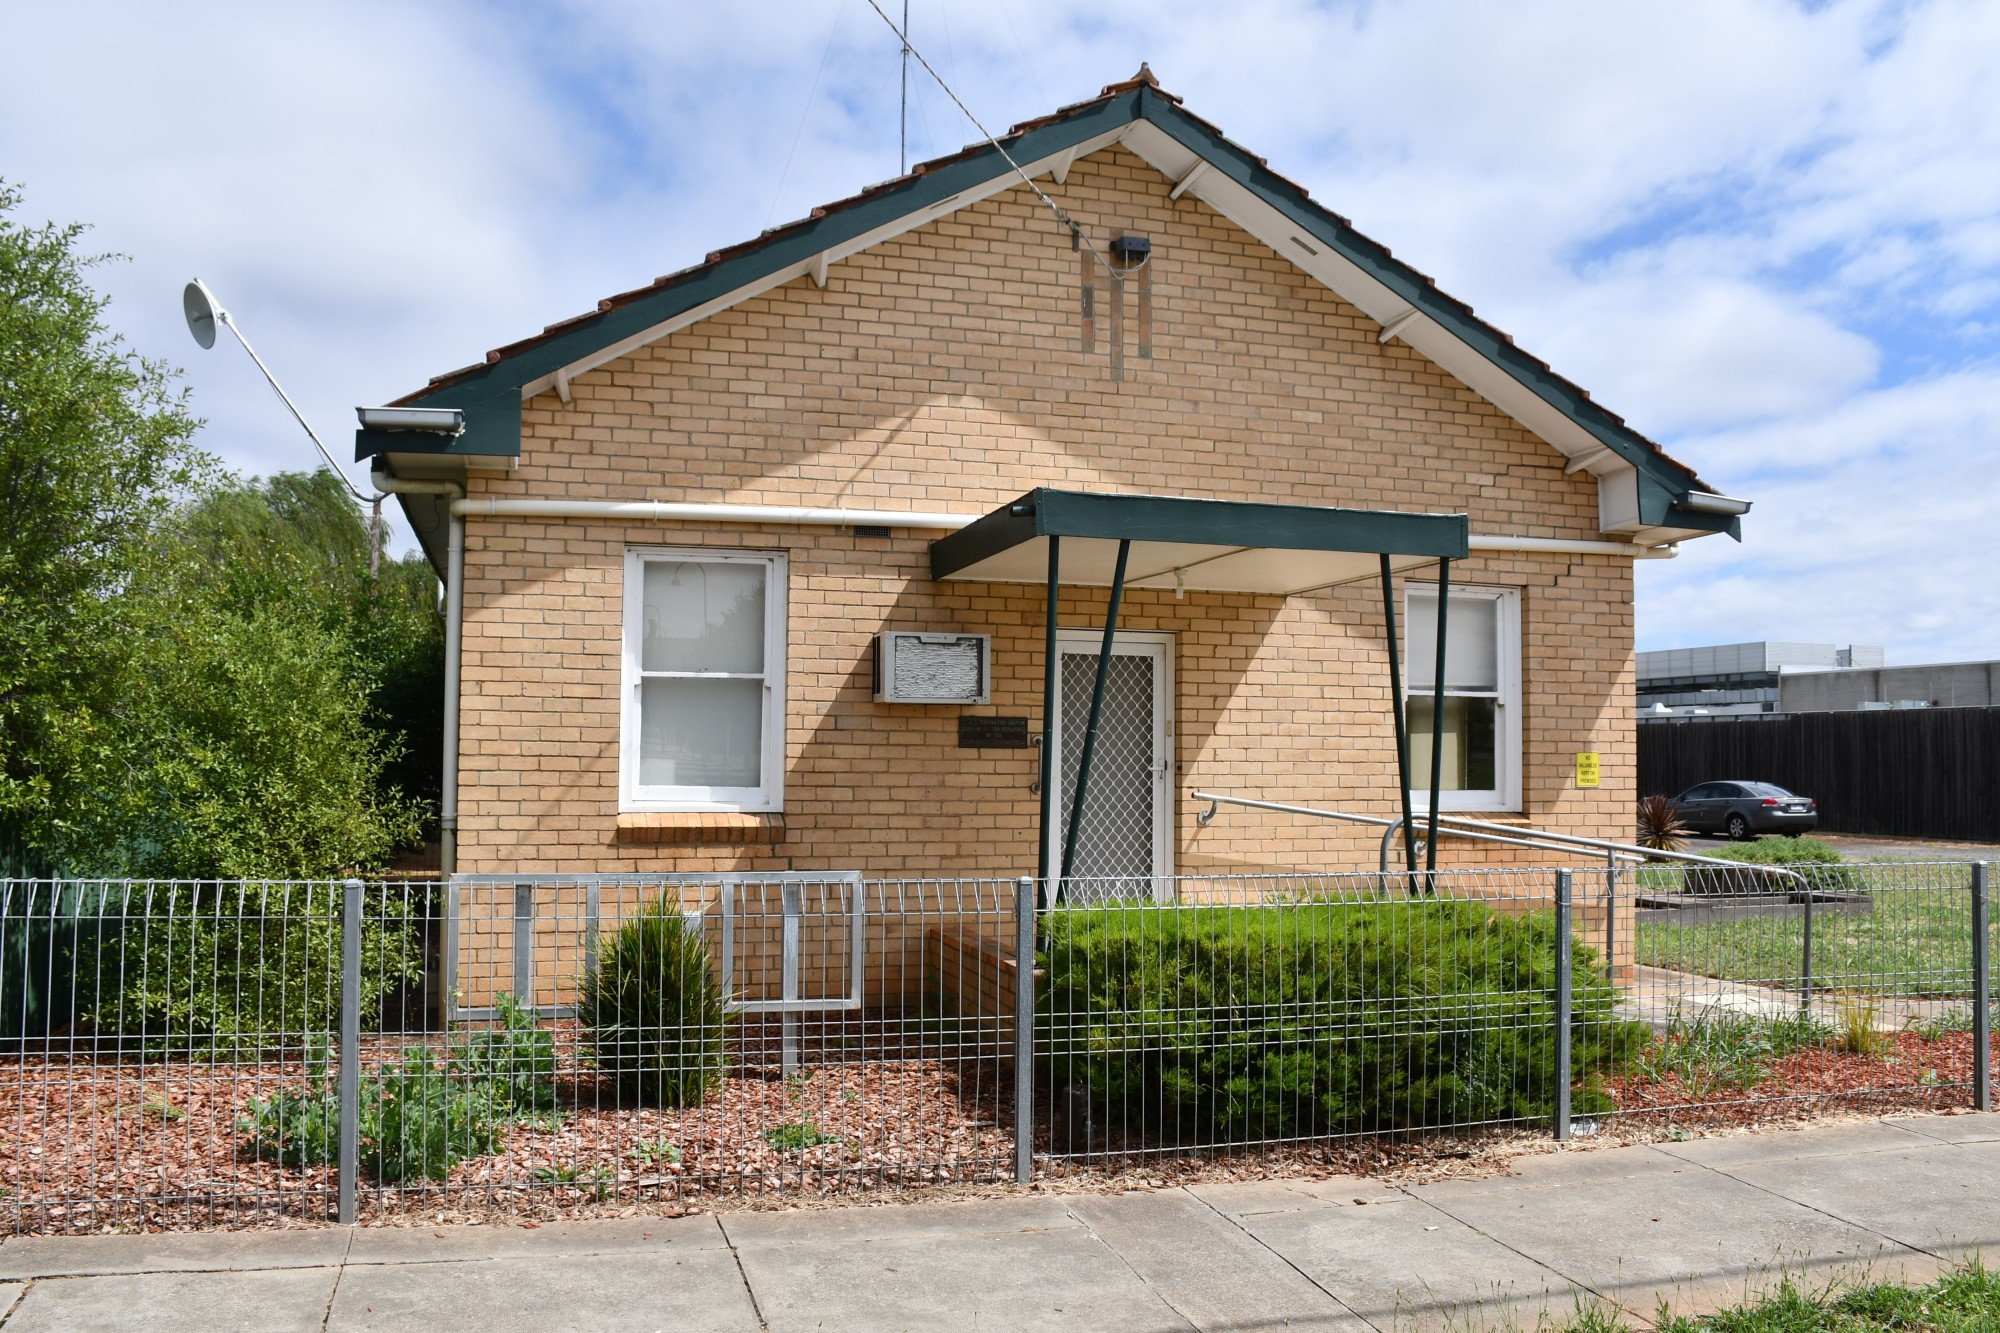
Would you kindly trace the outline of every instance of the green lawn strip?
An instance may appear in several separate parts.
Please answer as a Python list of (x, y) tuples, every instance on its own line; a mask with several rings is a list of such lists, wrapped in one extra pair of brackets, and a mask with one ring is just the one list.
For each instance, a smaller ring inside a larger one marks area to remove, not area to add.
[[(1968, 872), (1946, 867), (1853, 864), (1837, 867), (1839, 890), (1867, 895), (1873, 908), (1864, 914), (1822, 909), (1814, 913), (1812, 970), (1815, 983), (1832, 989), (1900, 996), (1947, 996), (1971, 993), (1971, 908)], [(1737, 920), (1686, 925), (1646, 921), (1637, 928), (1637, 956), (1640, 964), (1730, 980), (1797, 986), (1803, 969), (1804, 921), (1797, 916), (1746, 915)], [(1678, 872), (1650, 866), (1640, 872), (1640, 890), (1671, 891), (1668, 880)]]
[[(1708, 1315), (1679, 1317), (1664, 1308), (1654, 1322), (1660, 1333), (1877, 1333), (1991, 1333), (2000, 1327), (2000, 1276), (1976, 1264), (1954, 1271), (1926, 1286), (1885, 1283), (1850, 1284), (1814, 1289), (1788, 1279), (1771, 1295)], [(1603, 1306), (1582, 1306), (1571, 1320), (1556, 1327), (1558, 1333), (1622, 1333), (1633, 1328)]]

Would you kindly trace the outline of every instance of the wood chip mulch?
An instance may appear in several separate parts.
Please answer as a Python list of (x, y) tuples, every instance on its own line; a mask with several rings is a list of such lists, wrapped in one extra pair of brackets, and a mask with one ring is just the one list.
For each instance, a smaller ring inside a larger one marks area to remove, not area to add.
[[(529, 1225), (556, 1218), (888, 1202), (1042, 1192), (1103, 1191), (1280, 1177), (1366, 1176), (1392, 1184), (1503, 1172), (1522, 1154), (1563, 1150), (1541, 1126), (1452, 1134), (1355, 1137), (1241, 1150), (1175, 1149), (1071, 1158), (1047, 1153), (1047, 1126), (1037, 1126), (1036, 1183), (1014, 1184), (1013, 1074), (995, 1062), (942, 1059), (935, 1054), (816, 1064), (789, 1080), (766, 1068), (733, 1073), (702, 1106), (675, 1111), (617, 1106), (611, 1092), (567, 1060), (560, 1080), (566, 1105), (554, 1123), (512, 1125), (497, 1152), (456, 1165), (444, 1181), (399, 1188), (361, 1179), (359, 1220), (388, 1226), (478, 1221)], [(323, 1226), (333, 1216), (336, 1182), (332, 1167), (288, 1168), (250, 1157), (237, 1124), (251, 1100), (306, 1084), (303, 1062), (174, 1065), (54, 1053), (0, 1060), (0, 1234)], [(1642, 1141), (1901, 1111), (1943, 1111), (1968, 1104), (1973, 1042), (1965, 1033), (1928, 1040), (1904, 1031), (1884, 1055), (1810, 1049), (1777, 1061), (1754, 1089), (1615, 1079), (1605, 1085), (1619, 1111), (1579, 1123), (1575, 1146)]]

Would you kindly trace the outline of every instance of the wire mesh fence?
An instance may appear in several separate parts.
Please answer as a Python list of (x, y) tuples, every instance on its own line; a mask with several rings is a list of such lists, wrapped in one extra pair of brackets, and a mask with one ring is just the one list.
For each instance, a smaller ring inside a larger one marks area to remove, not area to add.
[(1618, 1120), (1700, 1122), (1819, 1108), (1965, 1105), (1982, 1093), (1988, 1032), (1983, 868), (1943, 863), (1746, 869), (1504, 870), (1091, 879), (1061, 892), (1026, 880), (867, 880), (856, 874), (458, 877), (449, 883), (0, 881), (0, 1223), (13, 1232), (268, 1224), (441, 1211), (515, 1213), (693, 1199), (730, 1190), (813, 1193), (991, 1180), (1365, 1136), (1461, 1134), (1508, 1126), (1561, 1135)]
[(1643, 1025), (1653, 1039), (1611, 1085), (1615, 1113), (1703, 1124), (1816, 1110), (1830, 1103), (1854, 1109), (1964, 1105), (1974, 1093), (1984, 1098), (1991, 1012), (1985, 977), (1991, 942), (1984, 868), (1964, 863), (1866, 862), (1786, 867), (1745, 866), (1740, 870), (1645, 867), (1631, 877), (1633, 957), (1618, 1015)]

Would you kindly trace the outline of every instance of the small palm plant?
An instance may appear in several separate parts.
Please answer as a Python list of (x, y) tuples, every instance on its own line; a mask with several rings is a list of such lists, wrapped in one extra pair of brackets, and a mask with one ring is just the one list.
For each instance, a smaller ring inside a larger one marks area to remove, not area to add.
[(1637, 807), (1637, 841), (1640, 846), (1659, 851), (1678, 851), (1683, 847), (1688, 828), (1681, 819), (1678, 807), (1668, 796), (1652, 795), (1639, 799)]
[(724, 1066), (724, 1040), (729, 1017), (726, 998), (711, 971), (709, 952), (700, 928), (689, 928), (675, 907), (662, 899), (627, 921), (602, 942), (598, 963), (579, 982), (576, 1016), (595, 1067), (614, 1083), (623, 1101), (673, 1108), (699, 1104), (721, 1079)]

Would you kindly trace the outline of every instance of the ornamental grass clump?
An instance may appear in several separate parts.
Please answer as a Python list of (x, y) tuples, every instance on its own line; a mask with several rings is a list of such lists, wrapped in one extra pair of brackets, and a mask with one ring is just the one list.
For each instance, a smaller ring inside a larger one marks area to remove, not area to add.
[(661, 899), (602, 940), (598, 964), (578, 981), (577, 1018), (594, 1068), (614, 1084), (622, 1101), (673, 1108), (699, 1104), (720, 1081), (724, 1066), (724, 1039), (729, 1016), (725, 997), (712, 972), (708, 948), (700, 930), (686, 925), (677, 908)]

